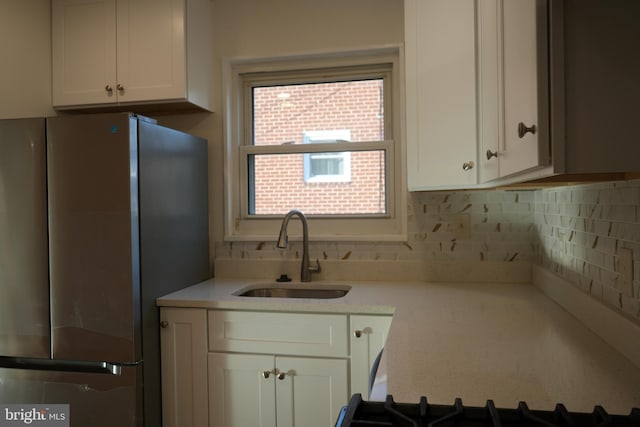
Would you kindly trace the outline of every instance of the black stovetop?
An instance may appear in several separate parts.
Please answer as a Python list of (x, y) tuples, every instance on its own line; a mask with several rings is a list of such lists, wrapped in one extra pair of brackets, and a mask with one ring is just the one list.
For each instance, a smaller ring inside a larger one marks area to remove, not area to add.
[(364, 401), (360, 394), (354, 394), (351, 399), (349, 405), (344, 407), (335, 427), (378, 426), (473, 427), (640, 427), (640, 410), (634, 407), (628, 415), (610, 415), (600, 406), (596, 406), (592, 413), (568, 412), (562, 403), (557, 405), (554, 410), (530, 410), (525, 402), (521, 402), (516, 409), (504, 408), (496, 408), (492, 400), (488, 400), (484, 407), (463, 406), (461, 399), (456, 399), (453, 405), (428, 404), (426, 398), (422, 397), (419, 403), (394, 403), (392, 396), (387, 396), (385, 402)]

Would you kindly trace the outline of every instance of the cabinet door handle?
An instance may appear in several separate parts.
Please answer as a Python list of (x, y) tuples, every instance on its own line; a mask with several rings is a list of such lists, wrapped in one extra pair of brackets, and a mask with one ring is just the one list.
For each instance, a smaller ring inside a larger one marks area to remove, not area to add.
[(521, 121), (518, 125), (518, 138), (522, 138), (529, 132), (533, 134), (537, 133), (536, 132), (536, 126), (534, 125), (528, 127), (522, 122)]
[(262, 374), (263, 378), (268, 379), (270, 377), (271, 371), (263, 371)]
[(163, 328), (167, 328), (169, 324), (167, 321), (164, 320), (160, 322), (160, 327)]
[(286, 373), (284, 372), (279, 372), (277, 376), (278, 380), (284, 380), (286, 375)]
[(489, 160), (493, 157), (498, 157), (498, 154), (497, 150), (492, 152), (489, 148), (486, 152), (486, 156), (487, 160)]
[(475, 164), (473, 161), (470, 161), (463, 163), (462, 167), (464, 171), (468, 171), (474, 168)]
[(362, 331), (360, 330), (355, 330), (353, 334), (355, 338), (360, 338), (362, 335)]
[(106, 85), (105, 87), (105, 91), (109, 93), (110, 95), (113, 91), (113, 89), (110, 85)]
[(119, 92), (124, 92), (124, 88), (122, 84), (117, 84), (117, 86), (116, 87)]

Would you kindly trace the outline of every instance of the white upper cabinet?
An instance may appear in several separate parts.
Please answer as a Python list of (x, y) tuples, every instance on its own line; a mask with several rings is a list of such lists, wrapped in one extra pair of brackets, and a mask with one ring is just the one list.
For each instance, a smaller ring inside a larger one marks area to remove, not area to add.
[(503, 49), (504, 108), (504, 152), (500, 158), (500, 175), (504, 176), (549, 164), (549, 148), (548, 128), (545, 117), (548, 113), (547, 80), (547, 70), (546, 15), (546, 0), (498, 0), (502, 10), (503, 22), (502, 31)]
[(117, 79), (116, 58), (116, 0), (91, 1), (81, 0), (66, 0), (52, 2), (52, 23), (53, 99), (54, 106), (117, 102), (117, 97), (114, 93)]
[[(637, 100), (639, 95), (640, 56), (629, 53), (636, 51), (640, 42), (640, 2), (633, 0), (570, 0), (560, 1), (538, 0), (478, 0), (478, 97), (480, 181), (497, 184), (564, 175), (554, 179), (563, 180), (570, 175), (580, 175), (572, 179), (599, 179), (598, 173), (617, 174), (639, 172), (640, 144), (630, 143), (637, 140)], [(624, 176), (609, 176), (618, 180)]]
[(212, 69), (211, 2), (207, 0), (52, 0), (53, 105), (57, 108), (76, 108), (139, 104), (167, 104), (169, 108), (195, 108), (210, 109)]
[(478, 77), (479, 91), (478, 114), (479, 120), (478, 133), (480, 156), (480, 181), (484, 182), (548, 166), (550, 162), (548, 115), (548, 81), (546, 0), (478, 0), (477, 22), (478, 52)]
[(610, 178), (623, 179), (619, 174), (639, 172), (640, 144), (630, 143), (637, 140), (637, 100), (640, 96), (640, 57), (634, 54), (640, 41), (640, 2), (633, 0), (476, 0), (406, 0), (405, 4), (407, 165), (409, 190), (451, 189), (494, 186), (546, 178), (557, 180), (572, 179), (601, 179), (595, 173), (607, 173)]
[(550, 164), (547, 25), (547, 0), (406, 0), (405, 4), (407, 165), (409, 190), (474, 188), (485, 182), (500, 183), (502, 179), (526, 178), (524, 174), (544, 169)]
[(476, 87), (475, 24), (475, 0), (405, 0), (406, 119), (408, 186), (411, 191), (444, 188), (469, 188), (477, 183)]

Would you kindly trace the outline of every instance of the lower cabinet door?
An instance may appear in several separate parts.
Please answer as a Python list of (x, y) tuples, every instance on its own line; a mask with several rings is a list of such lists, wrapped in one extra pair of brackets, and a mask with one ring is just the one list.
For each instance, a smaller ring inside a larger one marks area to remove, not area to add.
[(335, 425), (341, 407), (348, 403), (348, 379), (347, 360), (293, 357), (285, 357), (277, 356), (276, 361), (276, 368), (279, 373), (276, 377), (277, 423), (278, 427), (331, 427)]
[(208, 424), (206, 371), (207, 367), (207, 341), (206, 310), (190, 308), (174, 308), (164, 307), (160, 309), (161, 330), (161, 343), (162, 409), (163, 427), (204, 427)]
[(210, 427), (276, 427), (276, 404), (275, 393), (274, 356), (269, 355), (209, 353), (208, 358), (209, 407)]
[(369, 383), (371, 371), (375, 360), (385, 344), (392, 318), (388, 316), (352, 315), (350, 320), (351, 336), (351, 394), (360, 393), (365, 399), (369, 399)]
[(333, 427), (338, 417), (341, 407), (348, 403), (347, 359), (332, 359), (246, 354), (208, 353), (209, 409), (210, 427)]

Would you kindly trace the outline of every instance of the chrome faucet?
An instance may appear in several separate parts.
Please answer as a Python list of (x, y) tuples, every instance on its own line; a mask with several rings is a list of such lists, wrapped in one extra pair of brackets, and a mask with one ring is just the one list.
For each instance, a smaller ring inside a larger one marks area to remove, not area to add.
[(309, 250), (308, 227), (305, 215), (300, 210), (293, 209), (286, 214), (283, 220), (281, 227), (277, 244), (277, 248), (286, 248), (288, 241), (287, 228), (289, 220), (294, 216), (298, 216), (302, 222), (303, 232), (303, 252), (301, 270), (301, 282), (311, 282), (311, 272), (321, 272), (320, 267), (319, 260), (316, 260), (316, 265), (312, 267), (310, 264), (308, 252)]

